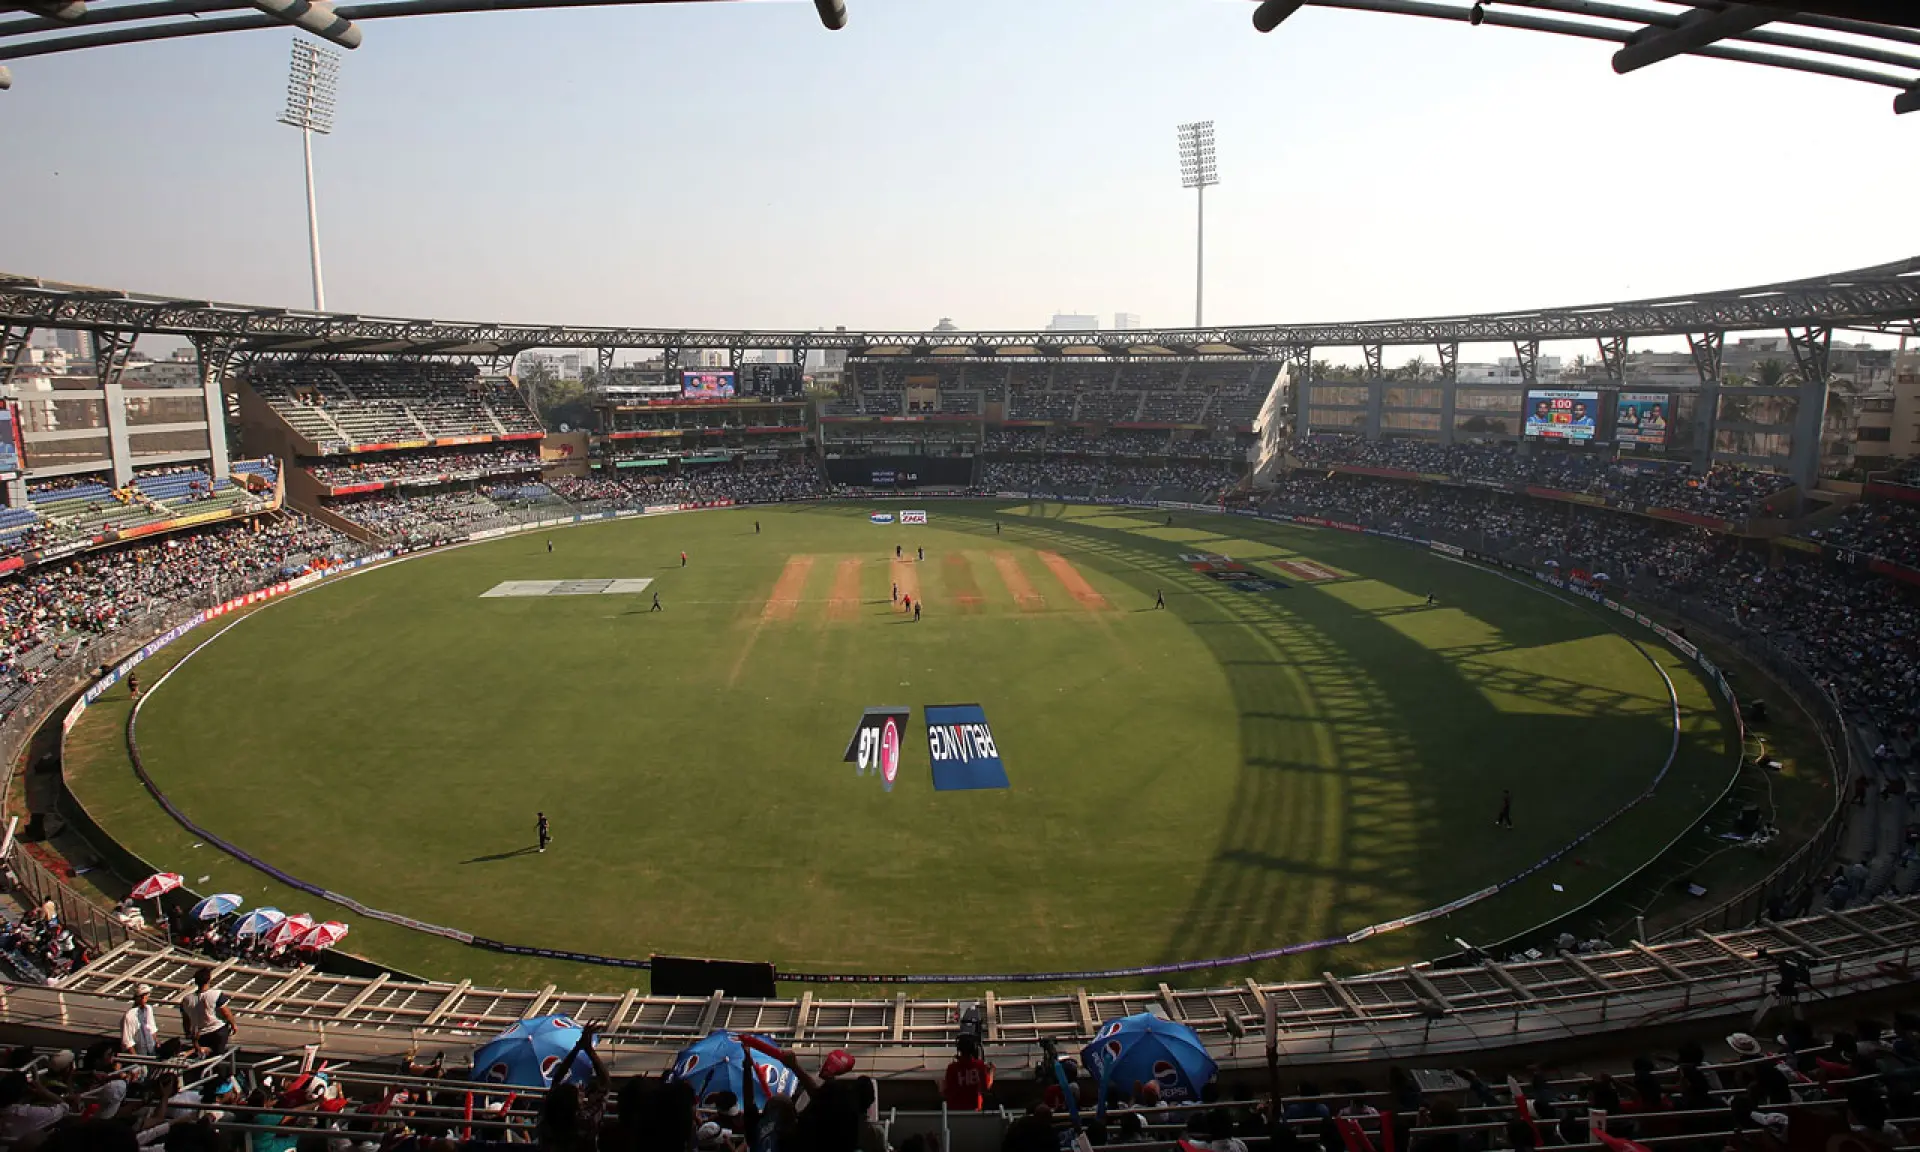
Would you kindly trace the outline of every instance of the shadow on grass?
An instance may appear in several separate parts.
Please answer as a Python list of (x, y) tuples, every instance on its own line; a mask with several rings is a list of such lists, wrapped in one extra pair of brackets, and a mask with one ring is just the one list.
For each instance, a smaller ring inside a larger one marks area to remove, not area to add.
[(463, 865), (468, 864), (503, 861), (532, 854), (537, 854), (540, 850), (537, 845), (530, 845), (512, 851), (483, 855), (461, 861)]
[[(1565, 645), (1612, 632), (1602, 621), (1469, 568), (1447, 565), (1416, 551), (1385, 557), (1379, 544), (1316, 534), (1310, 551), (1357, 574), (1347, 583), (1376, 585), (1379, 593), (1353, 602), (1323, 586), (1299, 585), (1283, 596), (1218, 596), (1218, 587), (1182, 569), (1180, 541), (1049, 517), (1026, 532), (1142, 591), (1168, 584), (1185, 594), (1181, 616), (1212, 652), (1235, 696), (1244, 768), (1228, 801), (1212, 858), (1160, 947), (1163, 962), (1229, 955), (1333, 936), (1443, 902), (1521, 869), (1559, 846), (1641, 787), (1663, 762), (1673, 733), (1663, 686), (1650, 667), (1625, 690), (1587, 680), (1565, 663), (1502, 665), (1500, 654)], [(1554, 909), (1519, 894), (1407, 932), (1401, 946), (1412, 953), (1445, 948), (1445, 933), (1510, 930)], [(1504, 787), (1538, 817), (1533, 829), (1496, 843), (1482, 834)], [(1566, 866), (1621, 870), (1641, 844), (1590, 844)], [(1464, 618), (1457, 636), (1424, 624), (1416, 635), (1394, 625), (1416, 619), (1446, 621), (1441, 604), (1422, 603), (1437, 587), (1446, 611)], [(1250, 524), (1236, 527), (1251, 548), (1275, 532)], [(1312, 970), (1336, 963), (1322, 953)]]

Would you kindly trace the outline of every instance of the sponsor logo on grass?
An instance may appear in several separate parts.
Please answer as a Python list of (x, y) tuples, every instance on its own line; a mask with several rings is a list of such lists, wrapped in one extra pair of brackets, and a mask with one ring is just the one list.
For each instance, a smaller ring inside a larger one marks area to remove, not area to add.
[(1286, 585), (1247, 568), (1227, 555), (1211, 553), (1184, 553), (1179, 557), (1195, 571), (1231, 588), (1246, 592), (1260, 592), (1284, 589)]
[(928, 512), (924, 510), (902, 510), (899, 515), (899, 522), (904, 525), (923, 525), (928, 523)]
[(892, 513), (880, 512), (870, 513), (869, 519), (873, 524), (890, 524), (894, 522), (894, 517)]
[(983, 708), (977, 704), (929, 705), (924, 707), (934, 788), (941, 791), (1008, 788), (1010, 784)]
[(1321, 582), (1340, 578), (1340, 573), (1308, 560), (1298, 559), (1274, 561), (1273, 566), (1282, 572), (1297, 579), (1309, 582)]
[(906, 706), (865, 708), (842, 759), (856, 764), (856, 775), (863, 776), (871, 773), (879, 777), (885, 789), (890, 792), (898, 775), (902, 749), (902, 737), (910, 718), (910, 708)]

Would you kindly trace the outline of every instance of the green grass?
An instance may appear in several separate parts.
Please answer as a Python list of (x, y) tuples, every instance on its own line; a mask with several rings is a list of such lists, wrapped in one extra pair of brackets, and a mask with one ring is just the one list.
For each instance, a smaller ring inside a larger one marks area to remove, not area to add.
[[(1224, 517), (1023, 504), (933, 504), (929, 527), (868, 524), (870, 505), (745, 510), (608, 523), (524, 536), (412, 560), (324, 586), (245, 618), (185, 663), (141, 712), (145, 763), (177, 803), (203, 825), (294, 874), (377, 907), (515, 942), (632, 957), (659, 952), (776, 960), (785, 970), (976, 972), (1109, 967), (1223, 955), (1326, 937), (1429, 907), (1502, 879), (1572, 838), (1647, 785), (1673, 740), (1667, 693), (1657, 672), (1600, 611), (1422, 551), (1374, 539)], [(1658, 797), (1547, 870), (1457, 915), (1336, 950), (1191, 980), (1377, 968), (1450, 950), (1452, 937), (1495, 940), (1577, 907), (1668, 843), (1727, 783), (1726, 730), (1705, 686), (1677, 654), (1648, 646), (1675, 681), (1684, 711), (1680, 757)], [(76, 730), (66, 764), (94, 817), (151, 861), (289, 910), (316, 903), (197, 843), (139, 791), (124, 763), (124, 693), (112, 693)], [(840, 760), (857, 715), (866, 705), (968, 702), (984, 705), (1013, 782), (1006, 792), (935, 793), (918, 738), (891, 793)], [(526, 985), (625, 987), (638, 974), (498, 956), (352, 917), (356, 951), (422, 975)], [(1178, 554), (1221, 551), (1253, 565), (1307, 558), (1345, 575), (1269, 593), (1237, 593), (1189, 570)], [(654, 577), (667, 611), (649, 614), (647, 597), (479, 598), (502, 579)], [(926, 563), (905, 565), (926, 593), (926, 620), (906, 624), (888, 602), (893, 544), (926, 547)], [(767, 609), (793, 556), (813, 556), (787, 613)], [(536, 808), (552, 817), (557, 843), (546, 855), (525, 854)], [(1083, 604), (1042, 553), (1060, 555), (1106, 604)], [(1517, 829), (1491, 827), (1501, 788), (1514, 790)], [(844, 562), (855, 561), (859, 604), (834, 604)], [(209, 626), (166, 655), (174, 661), (216, 633)]]

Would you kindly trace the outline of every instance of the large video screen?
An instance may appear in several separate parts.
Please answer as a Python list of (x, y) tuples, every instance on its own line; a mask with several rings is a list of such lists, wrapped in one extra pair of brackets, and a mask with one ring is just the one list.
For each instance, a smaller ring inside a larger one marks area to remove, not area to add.
[(733, 398), (736, 393), (736, 374), (729, 370), (684, 370), (682, 382), (682, 394), (684, 398), (699, 399), (720, 399)]
[(1621, 444), (1666, 447), (1669, 438), (1672, 403), (1671, 393), (1663, 392), (1623, 392), (1617, 395), (1614, 438)]
[(0, 479), (11, 480), (21, 471), (22, 465), (15, 411), (11, 403), (0, 404)]
[(1525, 435), (1529, 438), (1583, 442), (1592, 440), (1596, 434), (1600, 395), (1596, 390), (1554, 390), (1532, 389), (1525, 393)]

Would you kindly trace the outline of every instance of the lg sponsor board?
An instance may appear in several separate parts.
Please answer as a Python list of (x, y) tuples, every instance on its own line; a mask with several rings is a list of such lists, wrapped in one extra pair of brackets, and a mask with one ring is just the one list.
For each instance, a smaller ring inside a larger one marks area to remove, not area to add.
[(682, 372), (682, 397), (689, 399), (730, 399), (736, 395), (736, 374), (732, 371), (703, 371), (687, 370)]
[(1587, 442), (1595, 438), (1600, 408), (1600, 392), (1587, 390), (1558, 390), (1532, 389), (1525, 393), (1525, 434), (1528, 438), (1574, 442)]
[(1622, 445), (1666, 446), (1670, 435), (1671, 394), (1664, 392), (1635, 392), (1623, 391), (1617, 394), (1614, 437)]

